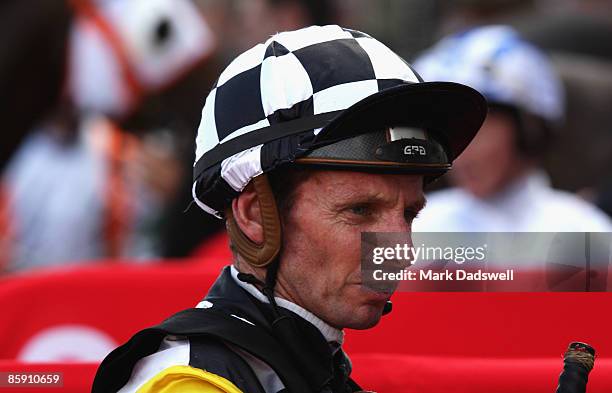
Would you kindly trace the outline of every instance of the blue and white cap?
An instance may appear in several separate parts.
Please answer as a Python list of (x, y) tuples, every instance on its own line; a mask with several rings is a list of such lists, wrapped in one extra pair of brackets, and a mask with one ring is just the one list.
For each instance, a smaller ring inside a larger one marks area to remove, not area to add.
[[(455, 83), (443, 82), (425, 83), (409, 64), (383, 44), (367, 34), (333, 25), (308, 27), (300, 30), (279, 33), (242, 54), (229, 64), (221, 74), (206, 99), (198, 132), (194, 172), (193, 196), (198, 206), (214, 216), (222, 217), (224, 211), (252, 179), (288, 163), (316, 164), (347, 168), (416, 173), (441, 174), (448, 170), (453, 159), (464, 149), (480, 127), (486, 113), (484, 98), (472, 88)], [(385, 131), (380, 137), (321, 151), (327, 146), (370, 133)], [(370, 151), (359, 155), (357, 151), (367, 144)]]
[(490, 103), (510, 105), (551, 122), (560, 121), (564, 115), (564, 96), (562, 84), (548, 59), (541, 51), (524, 40), (512, 28), (500, 25), (476, 28), (445, 38), (414, 61), (413, 66), (427, 81), (452, 81), (464, 84), (474, 88), (484, 95)]

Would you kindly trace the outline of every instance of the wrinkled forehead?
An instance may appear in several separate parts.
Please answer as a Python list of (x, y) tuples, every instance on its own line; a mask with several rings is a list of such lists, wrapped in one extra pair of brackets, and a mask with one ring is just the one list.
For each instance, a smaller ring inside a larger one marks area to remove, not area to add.
[(313, 170), (308, 177), (299, 183), (294, 191), (298, 196), (307, 197), (316, 197), (322, 199), (334, 200), (339, 202), (354, 200), (389, 202), (401, 199), (405, 202), (413, 202), (418, 203), (424, 200), (423, 186), (424, 182), (424, 174), (385, 174), (360, 172), (345, 170)]

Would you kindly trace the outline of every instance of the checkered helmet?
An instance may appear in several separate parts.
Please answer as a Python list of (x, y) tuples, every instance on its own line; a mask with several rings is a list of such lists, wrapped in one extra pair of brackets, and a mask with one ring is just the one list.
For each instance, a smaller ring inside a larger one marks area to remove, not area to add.
[(450, 168), (452, 162), (466, 147), (482, 124), (486, 113), (486, 103), (479, 93), (464, 85), (448, 82), (426, 82), (400, 57), (383, 44), (367, 34), (333, 25), (312, 27), (277, 34), (240, 55), (224, 69), (206, 99), (198, 132), (192, 193), (195, 201), (204, 211), (221, 218), (231, 202), (253, 178), (289, 163), (327, 168), (337, 168), (390, 173), (419, 173), (432, 177), (439, 176)]

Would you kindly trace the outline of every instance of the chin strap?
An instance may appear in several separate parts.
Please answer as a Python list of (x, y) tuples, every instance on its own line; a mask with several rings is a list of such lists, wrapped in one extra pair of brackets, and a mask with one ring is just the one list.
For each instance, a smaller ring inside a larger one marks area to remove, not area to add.
[(280, 314), (274, 295), (274, 289), (279, 266), (278, 260), (276, 260), (267, 267), (265, 282), (258, 279), (258, 278), (251, 274), (239, 272), (237, 276), (239, 280), (262, 288), (261, 290), (268, 300), (272, 308), (275, 319), (272, 324), (273, 326), (279, 319), (286, 318)]
[(273, 325), (284, 318), (279, 311), (274, 295), (274, 290), (279, 267), (278, 255), (281, 247), (281, 224), (275, 199), (266, 175), (263, 174), (252, 179), (252, 183), (258, 198), (262, 222), (264, 239), (263, 244), (257, 244), (247, 237), (240, 229), (235, 220), (230, 206), (226, 212), (228, 234), (241, 257), (248, 263), (255, 267), (266, 267), (265, 283), (250, 274), (239, 273), (238, 278), (242, 281), (259, 286), (271, 305), (275, 320)]
[(389, 314), (392, 310), (392, 302), (389, 300), (385, 303), (382, 314), (383, 316)]
[(258, 198), (262, 221), (264, 240), (263, 244), (257, 244), (247, 237), (239, 228), (234, 218), (231, 206), (226, 210), (227, 226), (228, 234), (232, 241), (238, 252), (246, 262), (256, 267), (264, 267), (269, 265), (277, 258), (281, 244), (281, 223), (273, 193), (266, 175), (262, 174), (252, 179), (252, 183), (257, 194)]

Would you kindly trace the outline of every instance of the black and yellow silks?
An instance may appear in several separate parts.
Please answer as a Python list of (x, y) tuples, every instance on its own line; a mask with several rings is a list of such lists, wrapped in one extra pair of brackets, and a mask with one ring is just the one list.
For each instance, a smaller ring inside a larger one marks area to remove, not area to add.
[(263, 393), (264, 389), (249, 366), (230, 346), (245, 351), (269, 365), (285, 386), (284, 392), (301, 393), (347, 393), (361, 390), (358, 385), (349, 378), (351, 364), (342, 349), (333, 350), (317, 328), (291, 311), (281, 308), (282, 318), (275, 320), (270, 306), (259, 301), (242, 289), (231, 277), (230, 270), (226, 267), (205, 298), (214, 306), (206, 309), (193, 308), (179, 312), (159, 325), (139, 332), (126, 343), (109, 354), (98, 370), (91, 393), (116, 392), (128, 382), (135, 364), (141, 359), (156, 352), (165, 336), (171, 335), (190, 339), (190, 364), (157, 375), (140, 388), (139, 392), (160, 392), (167, 393), (196, 391), (201, 392), (234, 392)]

